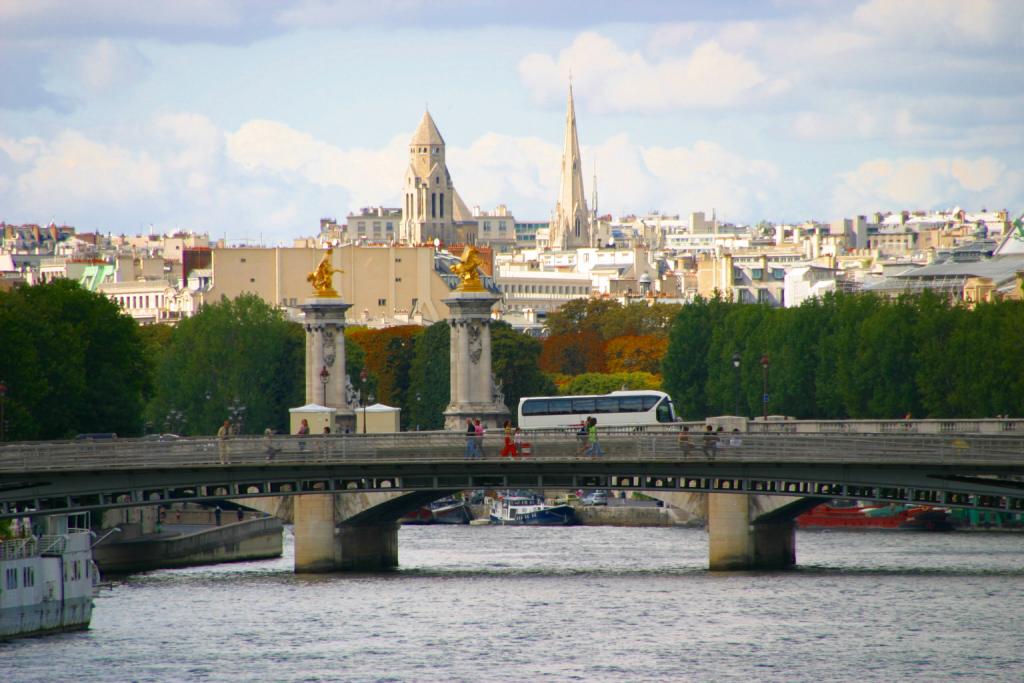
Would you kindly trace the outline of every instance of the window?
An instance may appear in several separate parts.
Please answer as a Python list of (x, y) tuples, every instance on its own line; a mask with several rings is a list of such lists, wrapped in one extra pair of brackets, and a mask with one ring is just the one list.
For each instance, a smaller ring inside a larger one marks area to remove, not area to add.
[(17, 572), (17, 568), (10, 568), (6, 570), (6, 588), (9, 590), (17, 589), (18, 585)]
[(440, 193), (440, 217), (444, 219), (444, 193)]
[(255, 283), (255, 278), (250, 278), (250, 283)]
[(24, 566), (22, 569), (22, 585), (25, 587), (29, 587), (34, 586), (34, 569), (29, 566)]
[(785, 270), (782, 268), (772, 268), (772, 278), (775, 280), (784, 280), (785, 274)]
[(386, 299), (378, 299), (378, 306), (386, 306)]
[(549, 401), (543, 400), (533, 400), (524, 402), (522, 409), (523, 415), (537, 415), (548, 414), (548, 405)]
[(595, 399), (593, 398), (574, 398), (572, 401), (572, 412), (577, 413), (589, 413), (596, 412)]
[(762, 280), (764, 277), (764, 270), (761, 268), (751, 268), (751, 279), (756, 280)]
[(241, 264), (242, 263), (246, 263), (246, 258), (245, 259), (244, 257), (240, 259)]
[(434, 218), (437, 216), (436, 207), (436, 200), (437, 198), (436, 193), (431, 193), (431, 217)]

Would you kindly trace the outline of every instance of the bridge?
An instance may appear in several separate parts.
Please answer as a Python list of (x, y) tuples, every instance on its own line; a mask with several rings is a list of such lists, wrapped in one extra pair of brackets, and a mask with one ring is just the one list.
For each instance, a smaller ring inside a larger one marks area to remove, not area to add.
[(575, 435), (555, 430), (525, 434), (533, 455), (518, 459), (500, 458), (501, 440), (496, 434), (485, 438), (485, 458), (467, 461), (463, 456), (465, 437), (460, 433), (443, 431), (313, 437), (231, 438), (221, 446), (216, 439), (183, 439), (164, 443), (133, 439), (90, 442), (21, 443), (0, 448), (0, 518), (186, 501), (360, 491), (437, 493), (454, 490), (523, 488), (552, 489), (599, 488), (672, 492), (731, 493), (900, 502), (1023, 512), (1024, 434), (823, 433), (794, 432), (723, 434), (714, 448), (705, 448), (697, 432), (687, 448), (679, 446), (677, 429), (641, 431), (607, 430), (600, 438), (605, 455), (597, 458), (581, 457)]
[[(487, 436), (482, 459), (464, 459), (465, 435), (450, 431), (308, 437), (233, 438), (223, 442), (207, 438), (157, 442), (137, 440), (11, 444), (0, 449), (0, 518), (191, 501), (197, 502), (293, 495), (320, 509), (307, 515), (313, 528), (324, 518), (345, 520), (317, 533), (347, 538), (350, 555), (359, 548), (368, 563), (397, 563), (396, 519), (417, 507), (461, 489), (579, 489), (641, 490), (655, 497), (671, 493), (745, 494), (709, 497), (712, 557), (740, 552), (760, 560), (722, 560), (717, 566), (787, 566), (796, 562), (792, 531), (794, 517), (825, 499), (852, 499), (1024, 512), (1024, 433), (963, 422), (957, 432), (940, 423), (894, 423), (894, 428), (865, 433), (861, 423), (788, 423), (750, 423), (748, 433), (717, 433), (717, 444), (705, 444), (701, 432), (691, 432), (691, 443), (680, 445), (678, 427), (640, 431), (608, 429), (602, 432), (603, 457), (581, 457), (574, 434), (556, 430), (526, 433), (533, 455), (520, 459), (499, 458), (501, 435)], [(778, 508), (748, 507), (753, 496), (786, 496)], [(296, 512), (297, 545), (303, 516)], [(728, 548), (715, 553), (716, 541)]]

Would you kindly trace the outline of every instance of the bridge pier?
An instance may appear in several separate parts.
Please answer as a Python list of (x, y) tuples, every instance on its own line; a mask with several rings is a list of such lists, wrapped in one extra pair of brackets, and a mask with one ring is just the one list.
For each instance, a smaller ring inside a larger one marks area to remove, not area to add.
[(795, 545), (795, 520), (751, 521), (762, 512), (754, 496), (742, 494), (724, 494), (712, 493), (708, 498), (709, 569), (719, 571), (759, 569), (781, 569), (794, 566), (796, 562)]
[[(294, 496), (294, 523), (295, 549), (294, 568), (296, 573), (324, 573), (340, 571), (387, 569), (398, 565), (398, 523), (393, 521), (353, 526), (342, 524), (350, 516), (349, 512), (368, 507), (367, 501), (351, 499), (365, 497), (359, 494), (347, 493), (343, 494), (310, 494)], [(373, 494), (379, 496), (388, 494)]]

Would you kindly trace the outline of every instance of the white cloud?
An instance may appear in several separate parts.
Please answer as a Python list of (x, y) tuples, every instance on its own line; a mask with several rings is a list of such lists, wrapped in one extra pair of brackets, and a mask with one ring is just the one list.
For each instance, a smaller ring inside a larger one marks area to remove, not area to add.
[(145, 152), (138, 152), (116, 145), (108, 145), (96, 142), (75, 131), (67, 131), (60, 134), (33, 158), (31, 168), (17, 178), (17, 189), (23, 203), (47, 215), (54, 204), (61, 203), (99, 207), (158, 196), (162, 189), (161, 165)]
[(280, 122), (265, 120), (253, 120), (244, 124), (235, 132), (227, 135), (227, 154), (232, 161), (248, 172), (272, 174), (282, 178), (298, 178), (319, 186), (345, 188), (351, 195), (355, 207), (383, 202), (397, 202), (403, 175), (408, 158), (408, 143), (411, 133), (394, 137), (385, 147), (378, 149), (355, 148), (344, 150), (321, 141), (308, 134), (294, 129)]
[(148, 69), (148, 61), (137, 48), (131, 45), (115, 43), (108, 39), (102, 39), (83, 49), (77, 47), (66, 56), (72, 59), (70, 74), (73, 87), (81, 96), (98, 97), (108, 96), (122, 90), (139, 81)]
[(766, 78), (757, 64), (737, 52), (726, 51), (715, 39), (698, 43), (686, 56), (652, 61), (638, 52), (628, 52), (609, 38), (594, 32), (585, 32), (576, 37), (572, 44), (561, 51), (556, 59), (546, 54), (534, 53), (523, 58), (518, 66), (521, 79), (536, 101), (551, 102), (563, 97), (570, 72), (578, 98), (585, 101), (598, 111), (662, 111), (680, 108), (722, 107), (752, 100), (759, 96), (779, 94), (787, 88), (785, 81)]
[(968, 3), (961, 0), (870, 0), (856, 9), (852, 15), (856, 23), (884, 39), (895, 38), (907, 43), (934, 47), (955, 44), (1003, 45), (1007, 42), (1020, 44), (1020, 31), (1024, 14), (1024, 6), (1016, 0), (972, 0)]
[(875, 159), (863, 162), (856, 168), (840, 176), (840, 182), (833, 191), (833, 209), (841, 215), (867, 212), (873, 208), (886, 209), (916, 208), (927, 209), (958, 205), (965, 206), (1006, 208), (1014, 201), (1018, 201), (1024, 188), (1024, 174), (1009, 169), (1000, 161), (991, 157), (970, 158), (919, 158)]

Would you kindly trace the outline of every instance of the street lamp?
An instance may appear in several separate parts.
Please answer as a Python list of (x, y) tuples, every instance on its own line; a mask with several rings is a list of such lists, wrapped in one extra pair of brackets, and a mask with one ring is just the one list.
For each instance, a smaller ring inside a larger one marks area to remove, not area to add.
[(738, 416), (740, 411), (740, 373), (741, 357), (739, 353), (734, 353), (732, 356), (732, 363), (735, 370), (734, 374), (735, 394), (735, 410), (734, 415)]
[(232, 404), (228, 406), (230, 417), (233, 427), (234, 434), (240, 434), (242, 431), (246, 408), (236, 396)]
[(4, 409), (7, 392), (7, 386), (4, 381), (0, 380), (0, 442), (6, 441), (5, 440), (6, 431)]
[(174, 408), (170, 408), (165, 419), (165, 425), (168, 432), (176, 434), (180, 434), (180, 428), (183, 424), (185, 416), (183, 412)]
[(322, 385), (322, 405), (327, 406), (326, 395), (326, 391), (330, 376), (330, 373), (326, 367), (327, 366), (323, 366), (319, 374), (320, 381)]
[(367, 372), (365, 367), (361, 369), (359, 377), (360, 379), (360, 390), (359, 394), (363, 409), (363, 433), (365, 434), (367, 430), (366, 419), (366, 398), (367, 394), (366, 392)]
[(421, 414), (421, 407), (420, 409), (421, 401), (421, 394), (417, 392), (415, 396), (416, 404), (416, 416), (417, 418), (416, 431), (420, 430), (419, 418)]
[(763, 396), (762, 400), (763, 404), (763, 419), (767, 420), (767, 407), (769, 399), (768, 388), (768, 373), (770, 362), (768, 355), (766, 354), (761, 357), (760, 362), (763, 369)]

